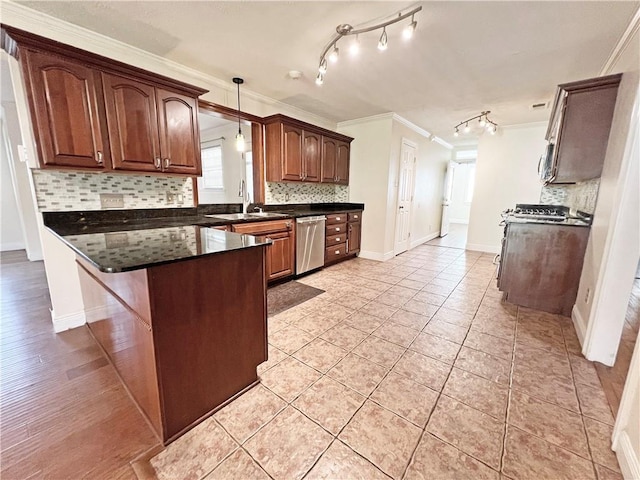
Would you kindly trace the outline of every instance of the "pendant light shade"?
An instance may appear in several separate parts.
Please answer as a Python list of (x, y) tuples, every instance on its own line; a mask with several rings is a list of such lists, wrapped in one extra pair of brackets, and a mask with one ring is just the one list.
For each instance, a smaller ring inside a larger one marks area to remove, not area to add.
[(244, 83), (244, 79), (235, 76), (232, 80), (237, 86), (237, 100), (238, 110), (237, 108), (238, 116), (238, 132), (236, 136), (236, 147), (237, 151), (241, 152), (245, 152), (245, 138), (243, 134), (241, 129), (240, 104), (240, 85)]

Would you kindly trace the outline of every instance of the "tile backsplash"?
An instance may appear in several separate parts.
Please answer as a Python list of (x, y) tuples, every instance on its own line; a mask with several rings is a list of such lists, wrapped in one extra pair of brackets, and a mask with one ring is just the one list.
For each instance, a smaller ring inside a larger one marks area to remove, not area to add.
[(543, 186), (541, 191), (540, 204), (546, 204), (564, 205), (574, 209), (579, 210), (590, 214), (594, 214), (599, 188), (600, 178), (574, 184)]
[(266, 182), (265, 204), (309, 203), (318, 203), (349, 202), (349, 190), (347, 186), (329, 184), (293, 183)]
[[(123, 194), (125, 209), (188, 207), (194, 207), (194, 200), (192, 179), (188, 177), (112, 174), (46, 170), (34, 169), (33, 173), (38, 209), (45, 211), (101, 210), (100, 194), (107, 193)], [(182, 195), (184, 201), (180, 203), (167, 201), (167, 192)]]

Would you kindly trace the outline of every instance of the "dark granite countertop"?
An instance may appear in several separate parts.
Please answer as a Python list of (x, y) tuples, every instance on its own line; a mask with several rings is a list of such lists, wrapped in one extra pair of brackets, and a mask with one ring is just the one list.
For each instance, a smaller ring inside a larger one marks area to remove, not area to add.
[(201, 205), (196, 208), (145, 209), (61, 212), (43, 212), (44, 225), (78, 254), (90, 262), (100, 270), (108, 273), (128, 271), (237, 249), (261, 246), (270, 243), (259, 241), (253, 236), (215, 230), (209, 227), (254, 222), (363, 210), (364, 204), (342, 203), (321, 204), (265, 205), (263, 211), (281, 214), (276, 217), (249, 216), (232, 220), (214, 217), (218, 214), (240, 213), (243, 204)]
[(260, 241), (255, 236), (237, 234), (194, 225), (170, 227), (69, 235), (61, 235), (52, 230), (57, 236), (80, 256), (88, 261), (101, 271), (108, 273), (125, 272), (225, 252), (268, 245), (270, 241)]

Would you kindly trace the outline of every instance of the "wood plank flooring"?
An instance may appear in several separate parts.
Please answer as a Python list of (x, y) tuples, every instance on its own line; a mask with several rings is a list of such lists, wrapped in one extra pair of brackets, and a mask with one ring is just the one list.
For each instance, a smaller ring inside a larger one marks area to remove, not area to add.
[(24, 251), (2, 252), (0, 256), (0, 440), (0, 476), (3, 480), (45, 478), (136, 479), (129, 462), (160, 443), (124, 389), (113, 368), (104, 356), (86, 326), (55, 335), (51, 322), (49, 294), (42, 262), (28, 262)]
[[(625, 323), (619, 348), (615, 363), (613, 367), (608, 367), (602, 364), (595, 362), (597, 372), (614, 415), (617, 416), (622, 394), (629, 369), (635, 345), (637, 340), (640, 327), (640, 278), (635, 278), (625, 318)], [(636, 276), (640, 277), (640, 267)]]

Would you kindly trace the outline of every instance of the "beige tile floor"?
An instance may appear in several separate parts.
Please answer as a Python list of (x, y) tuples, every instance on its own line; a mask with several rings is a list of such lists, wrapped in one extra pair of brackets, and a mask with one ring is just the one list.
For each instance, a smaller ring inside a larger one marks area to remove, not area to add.
[(158, 478), (255, 479), (440, 479), (612, 479), (621, 478), (615, 456), (608, 447), (614, 419), (592, 363), (581, 357), (579, 344), (570, 319), (505, 304), (495, 286), (492, 256), (452, 248), (424, 245), (384, 263), (356, 259), (323, 270), (299, 280), (327, 291), (323, 294), (269, 319), (269, 360), (258, 368), (262, 382), (150, 460)]

